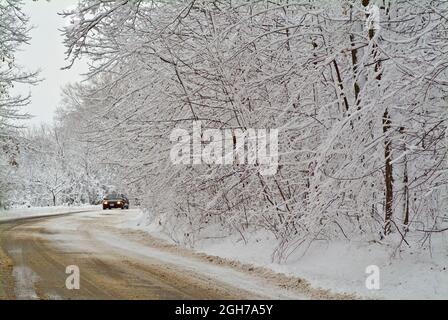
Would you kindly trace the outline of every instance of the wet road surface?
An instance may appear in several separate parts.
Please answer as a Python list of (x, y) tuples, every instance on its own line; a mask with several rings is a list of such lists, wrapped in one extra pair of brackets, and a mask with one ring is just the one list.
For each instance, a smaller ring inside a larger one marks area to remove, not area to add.
[[(261, 298), (258, 295), (230, 285), (175, 264), (171, 264), (152, 257), (139, 258), (128, 252), (120, 250), (103, 242), (98, 242), (93, 235), (102, 226), (95, 217), (78, 217), (71, 215), (19, 220), (0, 223), (0, 299), (230, 299)], [(72, 265), (78, 266), (80, 271), (80, 290), (69, 290), (66, 286), (67, 273), (65, 268)]]

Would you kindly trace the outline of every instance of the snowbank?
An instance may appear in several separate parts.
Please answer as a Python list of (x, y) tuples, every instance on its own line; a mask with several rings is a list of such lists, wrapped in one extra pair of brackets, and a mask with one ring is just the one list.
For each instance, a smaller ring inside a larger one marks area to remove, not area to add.
[[(446, 236), (442, 234), (434, 234), (431, 240), (432, 244), (431, 248), (414, 245), (410, 247), (404, 244), (399, 248), (390, 246), (385, 243), (371, 243), (351, 241), (340, 242), (315, 241), (308, 247), (293, 252), (285, 263), (272, 263), (272, 254), (278, 242), (268, 234), (258, 232), (245, 239), (246, 243), (239, 236), (219, 237), (209, 237), (196, 242), (195, 251), (269, 269), (279, 273), (302, 278), (308, 280), (313, 286), (331, 290), (336, 293), (348, 293), (370, 299), (448, 299), (448, 249)], [(158, 223), (145, 224), (144, 214), (140, 214), (125, 222), (119, 227), (143, 230), (158, 238), (174, 243), (166, 234)], [(366, 280), (370, 274), (366, 272), (366, 268), (372, 265), (379, 267), (380, 275), (379, 279), (380, 289), (366, 289)]]
[[(269, 268), (277, 272), (300, 277), (308, 280), (314, 286), (332, 290), (334, 292), (341, 292), (351, 293), (368, 298), (391, 299), (448, 299), (448, 252), (441, 250), (431, 256), (428, 249), (418, 248), (411, 250), (396, 251), (384, 245), (349, 242), (343, 242), (329, 243), (316, 241), (304, 252), (297, 251), (290, 256), (286, 263), (280, 264), (271, 262), (270, 253), (274, 250), (276, 242), (267, 236), (260, 235), (250, 239), (247, 244), (232, 238), (216, 241), (201, 241), (196, 249), (211, 255), (215, 255)], [(367, 267), (372, 265), (378, 266), (380, 271), (380, 290), (370, 290), (366, 288), (366, 279), (371, 274), (366, 272)], [(440, 244), (439, 248), (448, 248)]]
[(41, 217), (62, 214), (66, 213), (82, 211), (99, 210), (99, 206), (86, 205), (84, 206), (66, 206), (44, 207), (18, 208), (14, 208), (9, 210), (0, 210), (0, 222), (3, 222), (22, 218), (37, 217)]

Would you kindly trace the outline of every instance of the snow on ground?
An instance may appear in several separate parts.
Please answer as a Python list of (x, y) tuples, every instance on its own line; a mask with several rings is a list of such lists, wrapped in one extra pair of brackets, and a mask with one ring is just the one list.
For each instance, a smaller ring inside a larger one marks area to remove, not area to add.
[(180, 265), (186, 270), (190, 272), (205, 275), (210, 278), (219, 280), (231, 285), (242, 290), (247, 290), (251, 292), (255, 292), (266, 298), (273, 299), (306, 299), (306, 296), (298, 296), (297, 294), (291, 293), (287, 290), (283, 290), (269, 286), (265, 283), (261, 282), (254, 277), (242, 273), (229, 268), (187, 258), (156, 249), (150, 248), (141, 244), (118, 237), (114, 233), (100, 232), (96, 234), (95, 239), (121, 250), (148, 257), (157, 259), (164, 262), (175, 265)]
[[(62, 248), (69, 248), (75, 252), (87, 252), (94, 255), (115, 252), (121, 259), (133, 257), (154, 263), (154, 259), (169, 264), (181, 267), (183, 272), (202, 275), (211, 279), (215, 279), (239, 289), (258, 294), (260, 298), (275, 299), (307, 299), (307, 295), (299, 295), (286, 289), (271, 285), (263, 279), (223, 266), (186, 257), (130, 240), (117, 233), (104, 228), (103, 221), (119, 221), (119, 226), (130, 225), (130, 221), (135, 222), (135, 218), (140, 216), (141, 211), (137, 209), (125, 210), (127, 211), (116, 210), (104, 212), (98, 210), (94, 211), (83, 212), (66, 218), (45, 220), (42, 224), (49, 232), (45, 237)], [(78, 233), (81, 229), (84, 233)]]
[(99, 206), (84, 205), (86, 206), (65, 206), (43, 207), (27, 207), (15, 208), (8, 210), (0, 210), (0, 222), (3, 222), (16, 219), (22, 218), (37, 217), (41, 217), (61, 214), (66, 213), (83, 211), (92, 210), (98, 210)]
[[(196, 243), (194, 250), (204, 253), (267, 268), (277, 272), (299, 277), (308, 280), (313, 287), (318, 287), (340, 293), (351, 293), (364, 298), (383, 299), (448, 299), (448, 244), (445, 234), (434, 234), (431, 239), (432, 249), (415, 245), (410, 248), (404, 245), (398, 249), (385, 244), (348, 241), (333, 242), (315, 241), (306, 250), (296, 251), (283, 263), (273, 263), (271, 255), (276, 245), (276, 240), (265, 233), (257, 233), (246, 239), (247, 244), (238, 237), (212, 238), (204, 239)], [(161, 229), (157, 223), (145, 224), (144, 215), (141, 213), (123, 220), (121, 227), (143, 230), (158, 238), (174, 243)], [(378, 266), (380, 271), (380, 290), (370, 290), (366, 288), (366, 279), (371, 273), (366, 273), (366, 268), (372, 265)]]
[[(256, 233), (246, 238), (247, 244), (238, 236), (220, 237), (209, 237), (196, 242), (195, 251), (265, 268), (291, 276), (295, 276), (308, 280), (314, 288), (329, 289), (336, 293), (349, 293), (366, 298), (391, 299), (448, 299), (448, 242), (444, 233), (434, 234), (431, 239), (431, 249), (414, 245), (409, 249), (405, 244), (398, 250), (384, 244), (349, 241), (331, 242), (315, 241), (305, 250), (297, 250), (283, 263), (272, 263), (272, 254), (277, 242), (266, 233)], [(98, 215), (98, 206), (47, 208), (21, 208), (0, 213), (0, 221), (29, 217), (54, 215), (69, 212), (88, 211), (78, 217), (90, 218), (90, 214)], [(126, 215), (119, 216), (117, 227), (125, 229), (136, 229), (144, 231), (155, 237), (170, 243), (175, 243), (161, 228), (157, 223), (147, 224), (143, 213), (138, 210), (128, 210)], [(372, 264), (380, 268), (380, 290), (368, 290), (365, 285), (367, 276), (366, 268)], [(101, 239), (128, 249), (141, 252), (141, 247), (135, 248), (121, 239), (114, 242), (112, 235), (97, 234)], [(70, 228), (70, 224), (58, 227)]]
[[(411, 299), (415, 298), (428, 299), (448, 299), (448, 257), (447, 252), (439, 252), (431, 257), (426, 250), (420, 250), (403, 252), (392, 258), (392, 250), (381, 245), (377, 244), (368, 245), (363, 243), (347, 242), (326, 243), (318, 242), (313, 243), (305, 252), (298, 252), (290, 256), (286, 263), (280, 264), (271, 262), (270, 253), (274, 250), (275, 242), (271, 238), (260, 235), (251, 239), (247, 245), (232, 239), (216, 241), (201, 241), (197, 249), (206, 253), (266, 267), (278, 272), (296, 276), (306, 279), (315, 287), (328, 288), (335, 292), (341, 292), (354, 293), (363, 297), (393, 299)], [(371, 274), (366, 273), (366, 268), (372, 265), (378, 266), (380, 271), (380, 290), (368, 290), (365, 285), (367, 277)]]

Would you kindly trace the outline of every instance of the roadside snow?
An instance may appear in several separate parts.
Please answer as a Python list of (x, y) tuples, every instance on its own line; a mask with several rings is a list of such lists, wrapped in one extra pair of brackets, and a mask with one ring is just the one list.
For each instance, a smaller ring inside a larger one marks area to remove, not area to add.
[[(308, 247), (293, 252), (285, 262), (281, 263), (272, 262), (272, 254), (277, 244), (276, 240), (266, 233), (254, 233), (245, 239), (246, 243), (239, 236), (215, 237), (221, 233), (210, 231), (210, 236), (197, 241), (193, 250), (196, 252), (266, 268), (275, 272), (307, 280), (315, 288), (328, 289), (335, 293), (346, 293), (370, 299), (448, 299), (448, 242), (444, 233), (433, 234), (431, 240), (431, 249), (414, 245), (410, 248), (405, 245), (398, 249), (384, 244), (351, 241), (335, 242), (315, 241)], [(84, 207), (65, 207), (18, 209), (0, 213), (0, 222), (20, 218), (54, 215), (64, 213), (86, 211), (77, 215), (75, 220), (57, 219), (51, 222), (59, 230), (77, 230), (79, 222), (100, 217), (114, 224), (119, 229), (130, 229), (143, 231), (169, 244), (176, 244), (156, 221), (148, 224), (144, 215), (139, 209), (127, 210), (126, 214), (104, 213), (94, 206), (86, 206)], [(197, 270), (206, 270), (211, 277), (224, 277), (230, 281), (236, 280), (234, 285), (251, 286), (267, 294), (269, 290), (264, 290), (260, 284), (252, 284), (233, 274), (226, 274), (220, 269), (201, 262), (193, 263), (191, 259), (186, 260), (174, 254), (169, 254), (123, 238), (114, 233), (97, 230), (92, 235), (100, 241), (118, 249), (151, 256), (170, 263), (181, 263)], [(371, 265), (378, 266), (380, 271), (380, 290), (368, 290), (365, 285), (367, 277), (366, 268)], [(70, 241), (70, 234), (67, 232), (53, 237), (62, 237), (58, 240)], [(409, 243), (418, 243), (416, 238), (409, 237)], [(423, 236), (419, 234), (413, 237)]]
[(97, 206), (86, 205), (84, 206), (66, 206), (44, 207), (18, 208), (2, 211), (4, 210), (0, 210), (0, 222), (4, 222), (12, 220), (25, 218), (36, 217), (42, 217), (61, 214), (73, 212), (86, 211), (97, 210), (100, 208)]
[(258, 279), (224, 266), (219, 266), (209, 263), (194, 260), (149, 247), (133, 241), (129, 241), (112, 233), (99, 232), (95, 235), (95, 239), (101, 242), (106, 243), (110, 246), (120, 249), (120, 252), (126, 251), (131, 252), (136, 255), (157, 259), (164, 262), (175, 265), (179, 265), (187, 271), (204, 275), (210, 278), (219, 280), (242, 290), (247, 290), (251, 292), (255, 292), (266, 298), (273, 299), (307, 299), (307, 296), (299, 296), (286, 290), (279, 289), (262, 282)]
[[(268, 237), (259, 236), (250, 240), (246, 245), (233, 239), (228, 239), (217, 241), (200, 241), (196, 249), (202, 252), (265, 267), (284, 274), (296, 276), (306, 279), (314, 286), (329, 289), (334, 292), (342, 292), (353, 293), (364, 298), (395, 299), (448, 299), (448, 255), (446, 251), (434, 252), (432, 258), (427, 250), (418, 248), (414, 251), (409, 250), (397, 253), (394, 258), (392, 254), (393, 250), (382, 245), (351, 242), (342, 242), (330, 243), (314, 242), (306, 252), (297, 252), (291, 255), (285, 264), (272, 263), (269, 253), (273, 252), (276, 242)], [(366, 268), (371, 265), (378, 266), (380, 271), (380, 290), (368, 290), (365, 285), (367, 277)]]
[(161, 262), (180, 267), (183, 272), (204, 276), (209, 279), (220, 281), (240, 290), (254, 293), (261, 298), (276, 299), (307, 299), (307, 296), (279, 287), (270, 284), (262, 278), (239, 271), (224, 265), (219, 265), (180, 255), (158, 248), (149, 246), (129, 239), (119, 233), (104, 227), (112, 221), (119, 221), (120, 226), (134, 225), (139, 221), (140, 212), (137, 208), (132, 210), (107, 212), (97, 211), (84, 212), (73, 216), (47, 220), (41, 223), (50, 232), (44, 237), (62, 248), (69, 248), (75, 251), (81, 251), (96, 255), (100, 252), (115, 252), (122, 260), (124, 256), (154, 263), (154, 259)]
[[(285, 263), (273, 263), (271, 255), (277, 244), (276, 240), (265, 233), (256, 233), (247, 238), (245, 244), (240, 237), (234, 236), (218, 238), (209, 237), (196, 242), (194, 249), (195, 251), (269, 269), (279, 273), (302, 278), (308, 280), (312, 286), (330, 290), (336, 293), (350, 293), (367, 299), (448, 299), (448, 244), (445, 234), (434, 234), (431, 240), (433, 249), (423, 248), (413, 244), (410, 248), (405, 245), (398, 249), (390, 247), (384, 244), (349, 241), (331, 242), (315, 241), (305, 250), (298, 250), (289, 256)], [(137, 213), (122, 220), (119, 228), (128, 228), (142, 230), (160, 239), (174, 243), (156, 223), (146, 224), (143, 213)], [(380, 271), (380, 290), (366, 289), (366, 279), (370, 274), (366, 273), (366, 268), (372, 265), (378, 266)]]

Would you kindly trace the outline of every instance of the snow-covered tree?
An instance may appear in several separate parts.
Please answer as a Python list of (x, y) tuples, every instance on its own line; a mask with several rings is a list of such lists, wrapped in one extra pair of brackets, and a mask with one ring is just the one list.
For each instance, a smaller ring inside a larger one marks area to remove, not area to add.
[(0, 100), (0, 149), (2, 152), (0, 155), (0, 207), (2, 203), (1, 199), (5, 196), (5, 192), (9, 189), (8, 184), (9, 177), (7, 171), (9, 164), (8, 158), (12, 155), (7, 154), (7, 150), (11, 147), (11, 139), (14, 134), (14, 120), (26, 118), (27, 116), (20, 112), (20, 108), (29, 102), (29, 96), (11, 95), (10, 90), (18, 83), (35, 83), (37, 74), (24, 72), (17, 64), (15, 60), (15, 54), (19, 47), (28, 42), (29, 38), (28, 34), (29, 30), (28, 17), (21, 10), (22, 1), (18, 0), (1, 0), (0, 3)]
[[(303, 1), (287, 0), (263, 1), (114, 1), (82, 0), (77, 8), (63, 13), (72, 24), (64, 30), (70, 66), (81, 55), (91, 59), (90, 81), (77, 89), (80, 99), (72, 112), (81, 118), (86, 138), (103, 157), (103, 161), (116, 166), (118, 176), (136, 191), (142, 192), (149, 217), (159, 219), (174, 235), (191, 244), (210, 225), (219, 224), (229, 231), (244, 234), (246, 229), (264, 228), (276, 236), (279, 244), (275, 257), (281, 259), (301, 244), (316, 238), (332, 239), (360, 237), (367, 240), (383, 239), (392, 232), (404, 238), (409, 230), (437, 231), (442, 227), (448, 203), (446, 197), (446, 119), (448, 80), (447, 51), (447, 1), (422, 0), (380, 1)], [(251, 128), (279, 128), (280, 167), (275, 176), (261, 176), (257, 165), (238, 164), (227, 166), (202, 164), (192, 165), (174, 165), (169, 157), (171, 147), (170, 134), (174, 128), (184, 128), (192, 134), (192, 121), (201, 121), (204, 128), (240, 130)], [(107, 152), (118, 145), (122, 148), (120, 153)]]
[(10, 166), (10, 183), (14, 184), (8, 200), (11, 205), (45, 206), (91, 204), (98, 204), (106, 193), (113, 188), (113, 174), (108, 174), (108, 167), (96, 161), (96, 154), (87, 143), (81, 141), (75, 129), (76, 124), (69, 115), (64, 115), (64, 121), (55, 120), (55, 124), (51, 126), (43, 125), (41, 127), (28, 129), (22, 133), (14, 166)]

